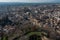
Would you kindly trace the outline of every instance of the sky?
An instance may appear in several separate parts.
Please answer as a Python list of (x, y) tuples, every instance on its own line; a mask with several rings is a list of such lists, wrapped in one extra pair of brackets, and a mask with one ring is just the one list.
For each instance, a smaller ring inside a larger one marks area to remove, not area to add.
[(60, 0), (0, 0), (0, 2), (25, 2), (32, 3), (30, 2), (35, 3), (41, 3), (44, 2), (42, 3), (47, 2), (60, 2)]

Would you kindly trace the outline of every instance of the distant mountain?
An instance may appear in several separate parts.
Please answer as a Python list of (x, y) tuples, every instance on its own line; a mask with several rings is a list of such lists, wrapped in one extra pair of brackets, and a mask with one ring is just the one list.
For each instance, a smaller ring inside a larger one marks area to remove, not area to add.
[(0, 6), (35, 6), (40, 5), (51, 4), (60, 4), (60, 3), (53, 3), (55, 2), (51, 3), (26, 3), (14, 2), (8, 2), (10, 3), (6, 2), (0, 2)]

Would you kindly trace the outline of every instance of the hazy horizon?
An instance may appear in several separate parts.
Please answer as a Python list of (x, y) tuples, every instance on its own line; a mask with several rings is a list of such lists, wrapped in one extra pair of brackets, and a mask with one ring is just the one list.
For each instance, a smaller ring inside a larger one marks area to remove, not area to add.
[(60, 3), (60, 0), (0, 0), (0, 2), (16, 2), (27, 3)]

